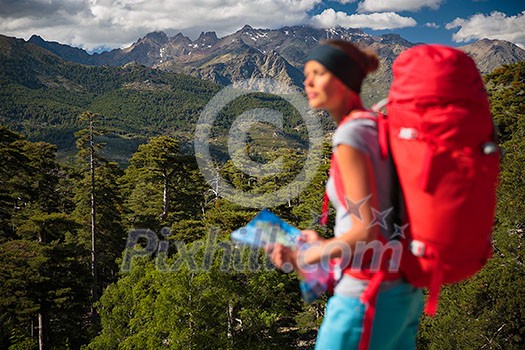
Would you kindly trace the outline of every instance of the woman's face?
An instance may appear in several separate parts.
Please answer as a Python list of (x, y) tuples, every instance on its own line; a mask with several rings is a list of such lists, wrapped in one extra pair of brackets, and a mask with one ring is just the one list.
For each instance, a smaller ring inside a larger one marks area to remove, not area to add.
[(344, 113), (344, 109), (348, 107), (349, 89), (333, 74), (317, 61), (311, 60), (306, 63), (304, 70), (305, 77), (304, 84), (309, 104), (311, 108), (322, 109), (326, 110), (332, 114), (340, 114), (339, 111)]

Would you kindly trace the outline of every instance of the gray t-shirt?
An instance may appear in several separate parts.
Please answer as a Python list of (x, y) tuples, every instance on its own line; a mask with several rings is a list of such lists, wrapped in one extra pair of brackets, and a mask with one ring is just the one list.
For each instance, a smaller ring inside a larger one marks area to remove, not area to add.
[[(337, 128), (333, 136), (332, 145), (337, 158), (336, 147), (342, 144), (350, 146), (362, 152), (370, 158), (373, 166), (377, 191), (379, 198), (377, 201), (379, 208), (373, 208), (375, 220), (371, 223), (379, 226), (381, 234), (386, 238), (390, 237), (394, 231), (392, 221), (393, 217), (391, 197), (392, 187), (392, 172), (390, 160), (386, 159), (382, 159), (378, 141), (377, 126), (375, 122), (368, 119), (360, 118), (346, 122)], [(326, 189), (329, 197), (332, 204), (336, 210), (336, 219), (334, 231), (334, 236), (339, 236), (351, 229), (352, 223), (351, 215), (339, 201), (336, 195), (333, 178), (331, 176), (327, 182)], [(350, 296), (359, 297), (367, 286), (368, 281), (358, 279), (348, 275), (344, 275), (335, 288), (335, 293), (342, 294)], [(383, 284), (382, 288), (390, 285), (400, 283), (397, 281), (390, 281)], [(356, 206), (360, 203), (357, 198)]]

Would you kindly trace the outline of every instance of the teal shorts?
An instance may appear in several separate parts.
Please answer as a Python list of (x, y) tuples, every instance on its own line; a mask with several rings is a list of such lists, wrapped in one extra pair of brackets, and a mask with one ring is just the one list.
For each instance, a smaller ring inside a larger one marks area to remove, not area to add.
[[(416, 348), (416, 337), (420, 318), (424, 304), (422, 290), (404, 282), (380, 292), (377, 298), (375, 315), (373, 323), (369, 349), (378, 349), (382, 350), (395, 349), (411, 350)], [(316, 350), (328, 350), (357, 349), (363, 332), (363, 325), (365, 306), (360, 299), (336, 294), (328, 300), (324, 320), (319, 330), (315, 347)]]

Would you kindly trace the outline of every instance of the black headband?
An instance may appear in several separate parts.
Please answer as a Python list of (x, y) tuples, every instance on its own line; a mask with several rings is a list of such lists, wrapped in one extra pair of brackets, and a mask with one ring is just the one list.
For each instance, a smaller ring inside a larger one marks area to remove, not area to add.
[(360, 65), (343, 51), (330, 45), (319, 45), (311, 51), (307, 57), (307, 61), (314, 60), (320, 63), (343, 82), (346, 86), (355, 92), (360, 93), (362, 82), (365, 76), (364, 72)]

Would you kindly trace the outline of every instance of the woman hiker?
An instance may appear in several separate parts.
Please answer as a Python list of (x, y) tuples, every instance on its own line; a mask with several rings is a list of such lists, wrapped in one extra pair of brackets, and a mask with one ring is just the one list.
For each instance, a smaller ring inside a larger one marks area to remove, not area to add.
[[(372, 246), (375, 241), (384, 244), (393, 236), (400, 233), (393, 229), (392, 174), (390, 161), (381, 157), (377, 132), (377, 124), (372, 113), (363, 107), (360, 95), (363, 79), (378, 68), (379, 60), (376, 54), (343, 40), (330, 40), (324, 42), (310, 53), (304, 68), (304, 85), (310, 108), (326, 110), (337, 125), (333, 138), (333, 155), (330, 176), (326, 186), (327, 197), (336, 210), (334, 238), (324, 239), (312, 230), (303, 230), (302, 238), (308, 249), (293, 250), (278, 244), (267, 248), (275, 267), (287, 269), (290, 265), (299, 272), (309, 265), (339, 258), (346, 263), (327, 303), (325, 315), (317, 337), (315, 350), (361, 349), (415, 349), (418, 326), (423, 307), (423, 292), (407, 283), (399, 272), (382, 269), (381, 278), (377, 278), (377, 251), (360, 252), (359, 248)], [(385, 266), (384, 256), (380, 256), (379, 266)], [(359, 259), (359, 267), (354, 266), (355, 259)]]

